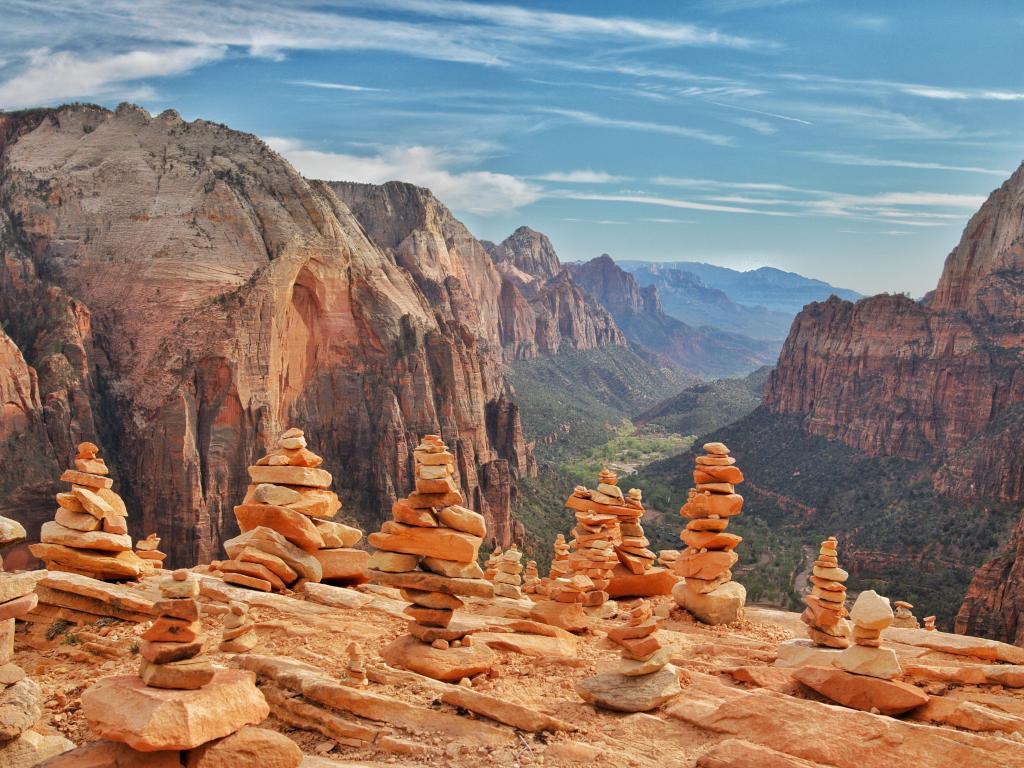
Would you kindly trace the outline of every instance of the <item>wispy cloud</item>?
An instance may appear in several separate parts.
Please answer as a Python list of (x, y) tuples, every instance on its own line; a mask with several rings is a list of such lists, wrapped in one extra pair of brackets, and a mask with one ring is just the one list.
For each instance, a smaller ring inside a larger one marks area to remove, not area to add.
[(807, 120), (788, 115), (732, 104), (711, 101), (712, 104), (722, 107), (746, 112), (785, 121), (811, 126), (813, 123)]
[(958, 100), (1013, 101), (1024, 101), (1024, 91), (994, 88), (984, 88), (921, 84), (880, 79), (845, 78), (818, 74), (783, 73), (772, 76), (803, 85), (808, 89), (819, 90), (853, 91), (862, 94), (877, 94), (894, 93), (944, 101)]
[(851, 154), (831, 152), (818, 152), (806, 151), (799, 153), (805, 156), (811, 157), (822, 162), (839, 165), (855, 166), (886, 167), (963, 172), (998, 176), (1004, 178), (1009, 175), (1009, 171), (1004, 169), (996, 169), (973, 166), (952, 165), (934, 162), (926, 162), (889, 158), (880, 158)]
[(33, 50), (27, 54), (24, 66), (9, 79), (0, 84), (0, 110), (50, 104), (71, 99), (110, 97), (121, 98), (141, 91), (143, 80), (179, 75), (220, 59), (227, 53), (222, 46), (186, 46), (181, 47), (165, 47), (158, 50), (136, 50), (108, 55), (86, 56), (69, 52), (55, 52), (45, 49)]
[(562, 172), (555, 171), (532, 177), (539, 180), (552, 182), (567, 183), (600, 184), (624, 181), (626, 177), (590, 170), (572, 170), (574, 171)]
[(552, 115), (585, 125), (616, 128), (644, 132), (670, 135), (697, 140), (721, 146), (730, 146), (733, 142), (731, 137), (679, 125), (611, 118), (585, 111), (554, 108), (545, 108), (539, 107), (534, 110), (539, 113)]
[(792, 216), (797, 214), (782, 212), (761, 210), (750, 208), (730, 206), (657, 196), (638, 194), (605, 194), (581, 192), (576, 190), (551, 190), (546, 194), (551, 197), (588, 201), (630, 203), (663, 207), (713, 212), (749, 214), (767, 216)]
[(849, 15), (842, 18), (847, 25), (854, 28), (875, 32), (880, 32), (887, 31), (891, 25), (891, 18), (879, 15)]
[(336, 181), (353, 181), (378, 184), (391, 180), (399, 180), (430, 188), (444, 202), (457, 210), (487, 215), (506, 211), (528, 205), (541, 198), (542, 192), (537, 186), (512, 175), (475, 170), (459, 170), (459, 159), (453, 154), (433, 148), (421, 146), (385, 147), (370, 155), (355, 155), (314, 149), (292, 139), (277, 137), (266, 138), (268, 145), (287, 159), (306, 177)]
[(297, 80), (286, 81), (288, 84), (319, 89), (330, 90), (335, 90), (351, 92), (384, 92), (386, 89), (349, 84), (332, 82)]
[(764, 135), (772, 135), (776, 133), (778, 129), (770, 122), (757, 118), (736, 118), (733, 122), (749, 129), (757, 133)]

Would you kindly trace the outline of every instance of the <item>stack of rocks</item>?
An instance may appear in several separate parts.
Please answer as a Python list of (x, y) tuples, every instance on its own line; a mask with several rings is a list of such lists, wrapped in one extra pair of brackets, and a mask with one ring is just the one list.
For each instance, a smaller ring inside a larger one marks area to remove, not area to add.
[(221, 641), (218, 646), (220, 651), (231, 653), (244, 653), (253, 649), (258, 641), (254, 623), (248, 615), (249, 609), (248, 605), (233, 601), (229, 606), (229, 612), (224, 616)]
[(354, 687), (364, 687), (368, 686), (369, 682), (366, 672), (366, 667), (363, 655), (357, 643), (353, 642), (348, 645), (347, 651), (346, 678), (343, 682)]
[(71, 485), (70, 491), (57, 494), (58, 509), (54, 520), (41, 526), (40, 543), (30, 545), (31, 554), (45, 562), (47, 570), (69, 572), (104, 580), (134, 580), (152, 571), (152, 562), (141, 559), (132, 550), (132, 541), (127, 532), (127, 511), (123, 500), (113, 491), (108, 469), (103, 459), (98, 456), (98, 448), (94, 443), (84, 442), (78, 446), (74, 469), (65, 470), (60, 479)]
[(488, 671), (495, 656), (486, 646), (473, 644), (470, 639), (471, 629), (452, 624), (453, 612), (464, 605), (459, 596), (494, 597), (494, 587), (484, 579), (477, 561), (480, 546), (486, 533), (484, 517), (461, 506), (462, 497), (453, 480), (454, 458), (438, 435), (428, 435), (414, 451), (415, 489), (407, 498), (397, 500), (392, 507), (393, 520), (384, 523), (380, 531), (369, 536), (369, 543), (377, 549), (369, 561), (369, 577), (375, 583), (399, 588), (404, 599), (412, 603), (404, 610), (411, 618), (408, 635), (401, 636), (384, 650), (384, 658), (389, 663), (441, 680), (458, 680)]
[(166, 554), (158, 550), (161, 540), (154, 532), (143, 539), (137, 541), (135, 545), (136, 555), (145, 560), (149, 561), (153, 567), (158, 569), (163, 567), (163, 562), (166, 558)]
[(923, 629), (927, 631), (936, 631), (936, 627), (935, 624), (936, 620), (936, 616), (932, 615), (923, 618), (924, 625)]
[[(33, 590), (37, 579), (30, 573), (5, 573), (0, 558), (0, 765), (12, 768), (29, 768), (44, 760), (74, 747), (73, 743), (58, 735), (45, 735), (34, 729), (42, 714), (40, 689), (13, 660), (14, 650), (15, 620), (22, 618), (37, 606), (38, 598)], [(21, 524), (9, 519), (0, 517), (0, 545), (14, 544), (25, 539), (26, 533)]]
[(570, 556), (570, 547), (562, 533), (558, 533), (553, 548), (554, 553), (549, 572), (549, 579), (567, 578), (571, 575)]
[(583, 605), (587, 595), (594, 590), (593, 581), (586, 575), (578, 574), (568, 578), (559, 578), (549, 579), (543, 599), (534, 604), (529, 615), (532, 620), (558, 627), (574, 633), (584, 632), (589, 626), (588, 616), (583, 612)]
[(139, 674), (143, 682), (150, 687), (178, 690), (195, 690), (207, 684), (213, 678), (214, 668), (209, 661), (197, 658), (203, 647), (200, 639), (201, 625), (199, 621), (198, 583), (187, 570), (176, 570), (172, 575), (161, 580), (159, 586), (161, 599), (153, 605), (157, 617), (150, 628), (143, 633), (139, 651), (141, 658)]
[(742, 513), (743, 497), (735, 493), (735, 485), (742, 482), (744, 478), (726, 446), (718, 441), (704, 444), (705, 455), (697, 457), (693, 475), (696, 487), (690, 489), (688, 499), (679, 512), (690, 521), (680, 536), (687, 546), (673, 563), (673, 571), (684, 579), (673, 588), (673, 596), (677, 603), (707, 625), (730, 623), (741, 618), (747, 592), (741, 585), (732, 581), (731, 567), (739, 560), (734, 549), (743, 539), (739, 536), (725, 532), (730, 518)]
[(483, 573), (483, 578), (489, 581), (493, 582), (498, 571), (498, 567), (502, 554), (502, 549), (499, 544), (495, 548), (485, 562)]
[(913, 605), (906, 601), (898, 600), (893, 603), (895, 607), (893, 627), (900, 628), (909, 628), (916, 629), (920, 628), (919, 622), (912, 612)]
[(307, 581), (347, 585), (364, 583), (368, 553), (352, 548), (362, 537), (362, 531), (333, 520), (342, 504), (331, 488), (332, 475), (320, 467), (322, 458), (307, 449), (303, 431), (292, 428), (282, 435), (276, 448), (247, 469), (252, 480), (242, 504), (234, 508), (242, 534), (224, 544), (230, 559), (217, 564), (226, 582), (263, 591), (296, 590)]
[(494, 578), (494, 595), (512, 599), (520, 599), (524, 596), (520, 587), (522, 583), (521, 573), (523, 569), (521, 562), (522, 554), (514, 544), (509, 549), (503, 552), (499, 560)]
[(849, 615), (845, 608), (847, 572), (839, 567), (837, 553), (837, 539), (833, 536), (822, 542), (811, 573), (812, 592), (804, 597), (807, 607), (800, 618), (807, 626), (808, 636), (814, 645), (845, 650), (850, 644), (850, 625), (844, 618)]
[(649, 601), (642, 600), (626, 605), (620, 605), (620, 609), (628, 610), (627, 623), (608, 631), (608, 639), (620, 647), (623, 660), (617, 670), (584, 680), (577, 684), (577, 692), (588, 702), (607, 709), (629, 712), (649, 711), (656, 708), (680, 692), (677, 670), (669, 663), (670, 651), (662, 646), (656, 635), (657, 627)]
[(853, 645), (833, 656), (833, 667), (806, 666), (796, 670), (793, 677), (834, 701), (848, 707), (890, 715), (900, 714), (927, 703), (929, 697), (917, 687), (893, 679), (902, 675), (902, 668), (893, 649), (881, 647), (881, 632), (892, 624), (894, 615), (888, 599), (871, 590), (860, 593), (850, 613), (853, 624)]
[(537, 591), (540, 584), (539, 573), (537, 564), (535, 560), (528, 560), (523, 576), (523, 581), (522, 590), (524, 594), (529, 595), (537, 594)]
[(576, 524), (572, 532), (573, 538), (570, 543), (572, 550), (568, 563), (571, 573), (588, 576), (594, 586), (586, 593), (583, 605), (594, 618), (613, 616), (615, 612), (615, 603), (608, 604), (609, 594), (606, 590), (610, 584), (613, 571), (619, 562), (614, 546), (619, 536), (617, 515), (607, 511), (611, 498), (599, 491), (592, 491), (582, 486), (577, 486), (566, 502), (566, 507), (574, 511)]
[(301, 750), (289, 738), (272, 731), (250, 727), (263, 721), (270, 714), (268, 704), (255, 684), (254, 672), (218, 668), (198, 658), (203, 646), (198, 636), (198, 585), (188, 571), (177, 571), (159, 583), (162, 599), (155, 605), (160, 616), (144, 637), (140, 652), (143, 658), (140, 676), (109, 677), (100, 680), (81, 695), (81, 711), (99, 740), (86, 744), (48, 764), (47, 768), (76, 768), (80, 766), (216, 766), (271, 765), (277, 768), (297, 768), (303, 760)]

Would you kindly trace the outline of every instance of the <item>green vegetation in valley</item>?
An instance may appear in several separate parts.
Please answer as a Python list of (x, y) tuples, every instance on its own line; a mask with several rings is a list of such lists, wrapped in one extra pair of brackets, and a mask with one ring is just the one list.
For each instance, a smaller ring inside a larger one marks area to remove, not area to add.
[(750, 413), (759, 406), (763, 388), (771, 368), (764, 367), (742, 378), (716, 380), (688, 388), (634, 417), (634, 423), (659, 425), (669, 432), (699, 435), (707, 434), (723, 427)]

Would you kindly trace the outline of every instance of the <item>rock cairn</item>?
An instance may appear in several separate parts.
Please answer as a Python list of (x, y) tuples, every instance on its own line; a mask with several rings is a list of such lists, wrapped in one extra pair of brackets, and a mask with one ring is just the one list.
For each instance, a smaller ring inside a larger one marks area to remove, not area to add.
[(254, 623), (249, 616), (249, 606), (239, 602), (231, 602), (228, 611), (224, 616), (221, 640), (218, 647), (220, 651), (231, 653), (245, 653), (253, 649), (258, 641)]
[(166, 558), (166, 554), (159, 550), (161, 538), (153, 532), (143, 539), (139, 540), (135, 543), (135, 549), (136, 555), (142, 559), (149, 561), (153, 567), (159, 569), (163, 567), (163, 562)]
[(549, 579), (565, 578), (571, 576), (570, 555), (570, 547), (562, 533), (558, 533), (553, 546), (553, 557), (549, 573)]
[(912, 612), (913, 605), (906, 601), (899, 600), (892, 602), (895, 608), (894, 615), (893, 627), (919, 629), (920, 625), (917, 619)]
[(225, 582), (266, 592), (291, 590), (296, 591), (307, 581), (350, 585), (364, 582), (368, 553), (353, 548), (363, 536), (361, 530), (334, 521), (342, 503), (331, 489), (332, 475), (320, 467), (324, 459), (307, 449), (303, 431), (293, 428), (283, 433), (276, 448), (247, 469), (251, 479), (244, 501), (234, 509), (242, 534), (224, 543), (229, 559), (213, 565), (221, 571)]
[(349, 685), (357, 687), (364, 687), (368, 686), (369, 682), (366, 672), (366, 667), (364, 658), (362, 652), (357, 643), (351, 642), (347, 648), (346, 678), (345, 682)]
[(522, 580), (521, 576), (523, 568), (521, 562), (522, 554), (514, 544), (509, 549), (503, 552), (497, 565), (497, 570), (493, 579), (495, 595), (512, 599), (520, 599), (524, 596), (521, 588)]
[[(36, 577), (31, 573), (6, 573), (0, 558), (0, 765), (12, 768), (29, 768), (44, 760), (74, 747), (73, 743), (58, 735), (45, 735), (33, 729), (43, 714), (40, 687), (14, 661), (15, 620), (23, 618), (38, 605), (38, 598), (34, 591)], [(0, 545), (18, 543), (26, 538), (25, 529), (16, 521), (0, 517)]]
[(29, 545), (32, 554), (44, 562), (48, 570), (70, 572), (102, 580), (135, 580), (153, 570), (152, 561), (143, 560), (132, 551), (132, 541), (127, 532), (127, 510), (123, 501), (112, 489), (112, 480), (108, 477), (109, 471), (95, 444), (83, 441), (78, 447), (74, 469), (65, 470), (60, 479), (70, 484), (70, 491), (57, 493), (58, 509), (54, 519), (41, 527), (40, 543)]
[(535, 560), (528, 560), (523, 576), (522, 590), (524, 594), (529, 595), (536, 594), (540, 583), (539, 572), (537, 564)]
[(607, 638), (621, 649), (622, 662), (616, 671), (602, 674), (578, 683), (577, 690), (584, 700), (607, 709), (630, 712), (648, 711), (656, 708), (680, 692), (677, 671), (669, 663), (670, 651), (662, 646), (656, 635), (657, 627), (649, 600), (640, 600), (620, 605), (620, 611), (628, 611), (626, 624), (609, 630)]
[(811, 593), (803, 597), (807, 607), (800, 618), (807, 626), (807, 634), (815, 646), (844, 649), (850, 646), (850, 625), (844, 618), (849, 615), (845, 607), (847, 572), (839, 567), (837, 552), (837, 539), (833, 536), (822, 542), (810, 578), (812, 585)]
[(571, 550), (568, 562), (571, 573), (589, 577), (593, 586), (585, 595), (583, 605), (585, 609), (600, 609), (609, 599), (607, 588), (610, 584), (613, 572), (619, 561), (614, 548), (619, 536), (619, 517), (608, 509), (615, 499), (599, 491), (593, 491), (583, 486), (577, 486), (564, 505), (575, 512), (576, 525), (572, 531), (573, 538), (570, 542)]
[(161, 599), (153, 604), (157, 617), (149, 629), (143, 633), (139, 651), (141, 657), (139, 675), (143, 682), (150, 687), (178, 690), (195, 690), (207, 684), (214, 676), (214, 667), (208, 660), (197, 658), (203, 649), (198, 601), (199, 584), (187, 570), (175, 570), (171, 576), (163, 578), (159, 584)]
[(493, 582), (498, 571), (498, 565), (503, 554), (501, 546), (497, 545), (487, 559), (485, 563), (483, 574), (483, 578), (489, 581)]
[(369, 536), (369, 542), (376, 550), (368, 563), (370, 579), (376, 583), (399, 588), (404, 599), (411, 603), (404, 611), (410, 618), (408, 635), (401, 636), (385, 649), (383, 654), (386, 662), (441, 680), (459, 680), (487, 671), (493, 663), (494, 655), (486, 646), (472, 644), (470, 629), (452, 624), (453, 612), (464, 605), (459, 596), (494, 597), (494, 586), (485, 580), (477, 561), (480, 546), (486, 533), (484, 517), (461, 506), (463, 498), (453, 479), (455, 459), (438, 435), (427, 435), (414, 451), (415, 489), (407, 498), (397, 500), (392, 507), (393, 520), (384, 523), (380, 531)]
[(881, 632), (893, 624), (894, 614), (887, 598), (877, 594), (874, 590), (867, 590), (859, 594), (850, 613), (854, 625), (853, 632), (854, 645), (846, 649), (836, 657), (835, 665), (851, 673), (886, 679), (892, 679), (902, 674), (902, 668), (893, 649), (881, 647)]
[(585, 632), (589, 625), (589, 619), (583, 611), (583, 605), (587, 595), (594, 590), (593, 580), (583, 574), (577, 574), (569, 578), (557, 578), (549, 579), (542, 599), (535, 603), (529, 614), (532, 620), (558, 627), (574, 633)]
[(936, 631), (936, 627), (935, 624), (936, 620), (936, 616), (932, 615), (923, 618), (924, 625), (923, 629), (927, 631)]
[(732, 569), (739, 557), (733, 550), (743, 540), (740, 536), (725, 532), (730, 518), (742, 513), (743, 497), (735, 493), (735, 486), (743, 481), (743, 475), (723, 442), (710, 442), (703, 445), (705, 455), (697, 457), (693, 475), (696, 488), (690, 489), (687, 501), (679, 513), (690, 521), (680, 537), (687, 546), (672, 563), (674, 572), (685, 579), (673, 588), (673, 596), (677, 603), (703, 622), (709, 624), (731, 623), (741, 618), (746, 593), (742, 585), (732, 581)]

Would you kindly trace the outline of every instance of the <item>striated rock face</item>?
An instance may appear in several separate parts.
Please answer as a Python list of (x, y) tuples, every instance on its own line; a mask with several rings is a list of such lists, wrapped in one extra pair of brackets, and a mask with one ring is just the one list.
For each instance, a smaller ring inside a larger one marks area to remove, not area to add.
[[(1019, 449), (1024, 436), (1024, 183), (1024, 166), (994, 192), (969, 222), (957, 247), (949, 254), (937, 289), (920, 303), (901, 296), (878, 296), (852, 303), (834, 298), (807, 306), (795, 320), (776, 367), (765, 388), (764, 403), (774, 413), (800, 416), (807, 432), (839, 440), (869, 454), (893, 455), (926, 461), (939, 468), (934, 478), (937, 489), (954, 496), (1024, 501), (1024, 454)], [(1024, 641), (1024, 629), (1018, 617), (1024, 608), (1024, 587), (1017, 586), (1024, 571), (1024, 528), (1019, 528), (1007, 552), (979, 570), (958, 616), (956, 630)]]
[(631, 274), (620, 268), (609, 255), (605, 254), (584, 264), (572, 264), (567, 266), (575, 281), (610, 311), (616, 322), (630, 340), (656, 351), (689, 372), (699, 375), (722, 376), (745, 374), (773, 360), (775, 346), (771, 341), (753, 339), (742, 335), (707, 327), (694, 328), (664, 313), (657, 287), (652, 285), (642, 289)]
[[(499, 351), (500, 280), (488, 255), (437, 208), (397, 187), (379, 201), (392, 206), (375, 229), (357, 218), (326, 184), (307, 181), (257, 139), (205, 121), (184, 122), (171, 110), (155, 118), (126, 104), (114, 112), (83, 106), (0, 115), (0, 320), (38, 377), (38, 396), (6, 343), (0, 381), (21, 381), (17, 406), (5, 407), (3, 431), (39, 423), (40, 461), (68, 461), (74, 444), (86, 438), (102, 444), (130, 510), (134, 536), (155, 531), (165, 540), (173, 565), (209, 560), (237, 529), (231, 509), (244, 494), (246, 470), (286, 425), (299, 424), (321, 452), (349, 511), (368, 528), (383, 520), (391, 501), (412, 488), (411, 451), (423, 433), (441, 433), (457, 453), (458, 479), (470, 502), (502, 536), (514, 527), (508, 517), (513, 472), (529, 471), (530, 461), (514, 405), (505, 398)], [(428, 220), (449, 231), (453, 242), (418, 235), (401, 247), (407, 220)], [(397, 244), (386, 253), (367, 238), (369, 233)]]

